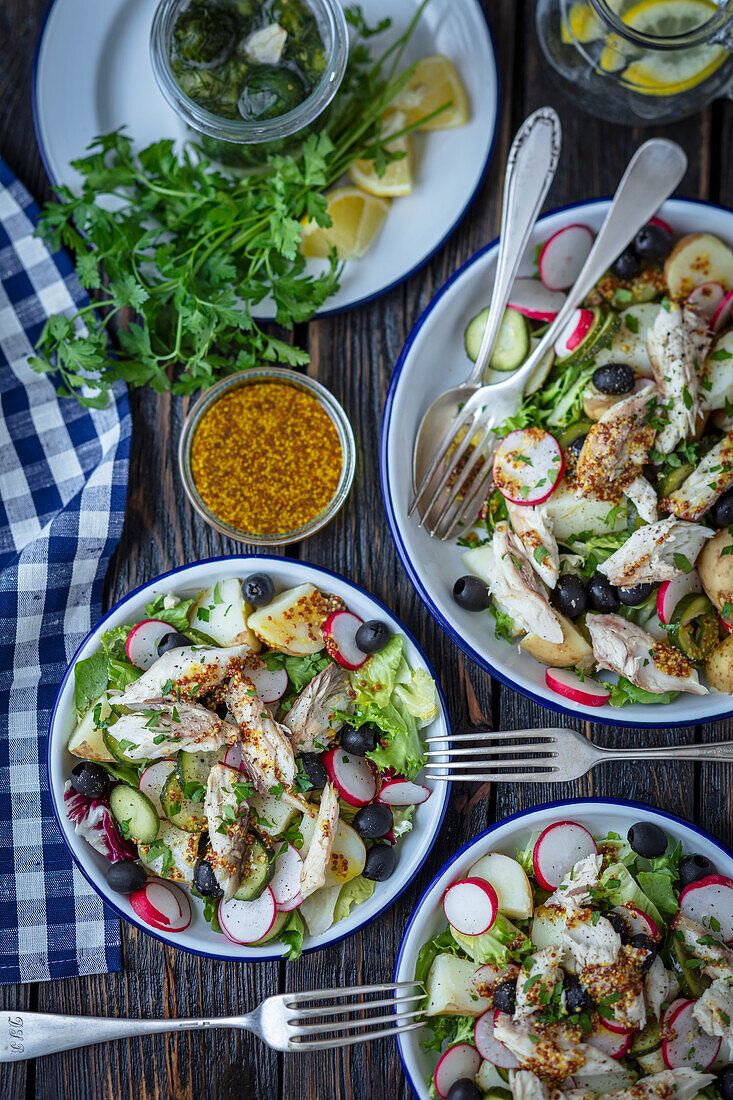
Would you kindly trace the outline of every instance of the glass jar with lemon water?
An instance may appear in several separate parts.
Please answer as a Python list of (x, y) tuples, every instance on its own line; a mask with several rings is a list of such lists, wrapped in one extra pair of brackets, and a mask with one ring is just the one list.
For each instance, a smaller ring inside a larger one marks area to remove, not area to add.
[(566, 85), (571, 85), (574, 98), (584, 110), (611, 121), (640, 125), (671, 121), (697, 112), (714, 99), (729, 94), (733, 80), (733, 0), (544, 0), (538, 0), (536, 15), (538, 38), (547, 60)]

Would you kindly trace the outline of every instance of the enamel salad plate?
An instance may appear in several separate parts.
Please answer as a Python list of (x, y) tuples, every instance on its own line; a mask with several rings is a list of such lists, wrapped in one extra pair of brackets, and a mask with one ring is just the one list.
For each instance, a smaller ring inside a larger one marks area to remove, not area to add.
[[(363, 260), (346, 263), (338, 290), (320, 315), (352, 308), (375, 298), (405, 280), (438, 249), (461, 220), (481, 184), (493, 148), (498, 110), (498, 72), (489, 31), (478, 0), (430, 0), (405, 54), (405, 63), (439, 52), (452, 59), (467, 93), (471, 116), (464, 127), (416, 135), (416, 183), (412, 194), (396, 200), (379, 237)], [(139, 148), (166, 137), (186, 141), (187, 129), (159, 92), (149, 58), (150, 29), (156, 8), (154, 0), (52, 0), (38, 44), (32, 92), (35, 133), (50, 181), (74, 186), (78, 179), (69, 162), (81, 157), (93, 137), (124, 126)], [(418, 8), (418, 0), (365, 0), (361, 7), (370, 25), (389, 15), (394, 27), (374, 40), (374, 53), (402, 33)], [(325, 266), (323, 261), (309, 260), (314, 273)], [(260, 319), (275, 317), (261, 306)]]
[[(492, 676), (553, 711), (615, 725), (652, 728), (686, 725), (733, 716), (733, 700), (728, 694), (681, 695), (671, 703), (590, 706), (565, 700), (545, 686), (545, 666), (502, 638), (494, 637), (494, 620), (489, 611), (474, 614), (463, 609), (451, 598), (454, 581), (466, 573), (460, 545), (433, 540), (407, 513), (412, 495), (412, 453), (417, 427), (427, 407), (440, 392), (463, 381), (471, 366), (464, 350), (464, 333), (469, 320), (488, 304), (496, 259), (496, 241), (476, 253), (443, 285), (413, 327), (394, 369), (383, 417), (380, 461), (383, 496), (390, 526), (400, 556), (410, 578), (431, 614), (462, 650)], [(671, 199), (659, 211), (676, 236), (707, 231), (733, 245), (733, 212), (721, 207), (689, 200)], [(533, 274), (535, 249), (560, 228), (581, 222), (597, 232), (609, 206), (609, 200), (593, 200), (553, 211), (537, 221), (520, 274)]]
[[(365, 620), (378, 618), (404, 638), (404, 656), (412, 669), (425, 669), (436, 682), (439, 712), (428, 729), (431, 735), (445, 736), (450, 730), (445, 703), (430, 664), (410, 633), (385, 606), (362, 588), (324, 569), (288, 558), (244, 555), (209, 559), (169, 571), (132, 592), (113, 607), (90, 632), (74, 656), (60, 686), (53, 709), (48, 735), (47, 764), (52, 805), (61, 832), (80, 871), (109, 907), (139, 929), (168, 944), (205, 957), (221, 959), (268, 960), (281, 958), (285, 947), (276, 940), (260, 947), (239, 945), (212, 930), (205, 918), (202, 903), (191, 898), (191, 921), (183, 931), (154, 930), (137, 916), (127, 895), (111, 890), (105, 876), (110, 864), (77, 833), (64, 805), (64, 786), (73, 765), (80, 761), (66, 749), (70, 734), (76, 726), (74, 664), (98, 651), (100, 634), (111, 628), (146, 618), (145, 604), (169, 593), (193, 595), (229, 576), (245, 577), (255, 572), (269, 573), (278, 591), (308, 582), (343, 599), (350, 611)], [(442, 825), (450, 793), (448, 784), (437, 784), (426, 801), (416, 807), (412, 830), (398, 839), (396, 868), (389, 879), (377, 883), (372, 897), (356, 905), (349, 914), (320, 935), (306, 936), (305, 951), (312, 951), (340, 941), (365, 927), (387, 910), (408, 887), (428, 857)]]
[[(490, 852), (499, 852), (512, 858), (548, 826), (563, 820), (576, 822), (598, 837), (614, 832), (625, 838), (632, 824), (641, 820), (653, 823), (663, 829), (673, 844), (680, 841), (685, 852), (701, 854), (711, 860), (720, 875), (733, 876), (733, 853), (708, 833), (683, 819), (638, 802), (588, 798), (555, 801), (512, 815), (493, 825), (460, 849), (441, 869), (419, 899), (401, 941), (394, 973), (394, 981), (413, 980), (420, 947), (446, 928), (446, 919), (441, 902), (445, 891), (450, 884), (464, 878), (478, 859)], [(397, 1035), (400, 1057), (411, 1090), (418, 1100), (429, 1100), (428, 1085), (437, 1061), (437, 1054), (423, 1051), (420, 1040), (426, 1036), (422, 1029)]]

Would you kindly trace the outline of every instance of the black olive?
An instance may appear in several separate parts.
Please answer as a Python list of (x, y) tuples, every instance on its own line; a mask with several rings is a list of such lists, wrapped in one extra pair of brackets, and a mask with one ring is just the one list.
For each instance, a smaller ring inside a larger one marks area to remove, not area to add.
[(461, 1078), (454, 1082), (447, 1095), (447, 1100), (482, 1100), (483, 1093), (471, 1078)]
[(162, 655), (170, 650), (191, 646), (193, 644), (190, 638), (176, 631), (171, 631), (160, 639), (157, 646), (158, 657)]
[(733, 1100), (733, 1063), (729, 1063), (721, 1068), (718, 1072), (718, 1085), (723, 1100)]
[(613, 911), (604, 914), (606, 919), (621, 938), (622, 943), (628, 942), (629, 936), (629, 927), (621, 914)]
[(328, 776), (320, 754), (313, 752), (303, 753), (297, 758), (301, 766), (305, 777), (311, 786), (308, 789), (314, 789), (319, 790), (325, 787), (328, 780)]
[(138, 863), (131, 861), (121, 861), (111, 865), (106, 874), (106, 880), (109, 887), (116, 892), (122, 894), (130, 894), (139, 890), (144, 886), (147, 880), (146, 870)]
[(586, 1011), (591, 1011), (595, 1008), (595, 1004), (591, 995), (588, 990), (584, 987), (576, 976), (565, 974), (564, 985), (566, 1004), (567, 1009), (569, 1013), (574, 1013)]
[(379, 620), (370, 620), (361, 624), (356, 632), (355, 641), (358, 648), (364, 653), (371, 654), (381, 651), (390, 640), (391, 632), (387, 624)]
[(618, 586), (617, 591), (618, 597), (621, 603), (628, 606), (637, 606), (645, 602), (651, 595), (655, 587), (654, 583), (641, 583), (637, 585), (629, 587), (624, 587)]
[(619, 255), (611, 266), (611, 271), (613, 275), (620, 279), (624, 280), (633, 278), (640, 270), (640, 261), (633, 248), (629, 247)]
[(588, 596), (593, 609), (603, 613), (613, 613), (619, 608), (619, 601), (616, 589), (603, 574), (596, 573), (591, 579), (588, 586)]
[(711, 522), (716, 528), (722, 528), (733, 524), (733, 489), (729, 489), (721, 495), (708, 511), (705, 518)]
[(577, 460), (579, 457), (583, 446), (587, 438), (587, 433), (577, 437), (570, 443), (566, 449), (568, 454), (573, 456)]
[(254, 607), (261, 607), (270, 603), (275, 594), (274, 584), (269, 574), (259, 573), (248, 576), (242, 583), (243, 598)]
[(635, 853), (643, 858), (652, 859), (663, 855), (667, 851), (668, 839), (666, 834), (656, 823), (641, 821), (632, 825), (628, 830), (627, 837), (630, 846)]
[(586, 610), (587, 602), (586, 588), (581, 578), (573, 574), (565, 574), (558, 579), (553, 595), (553, 603), (562, 614), (571, 619), (576, 618)]
[(107, 792), (110, 780), (109, 773), (99, 764), (89, 761), (82, 761), (73, 768), (70, 779), (72, 785), (77, 792), (89, 798), (99, 798), (104, 796)]
[(670, 235), (658, 225), (650, 223), (640, 229), (634, 238), (633, 247), (638, 257), (651, 262), (659, 262), (666, 259), (672, 247), (672, 241)]
[(489, 607), (490, 600), (488, 588), (485, 582), (472, 575), (465, 575), (456, 580), (453, 589), (453, 597), (456, 603), (465, 610), (475, 612), (483, 611)]
[(651, 939), (643, 933), (640, 933), (631, 937), (629, 941), (629, 946), (649, 952), (640, 967), (642, 973), (647, 972), (651, 967), (657, 954), (657, 950), (655, 945)]
[(606, 395), (622, 395), (631, 393), (634, 389), (635, 383), (635, 374), (631, 367), (623, 363), (609, 363), (596, 369), (593, 374), (592, 381), (597, 390)]
[(195, 865), (193, 879), (193, 883), (196, 890), (203, 896), (207, 898), (216, 898), (222, 896), (223, 891), (216, 878), (214, 872), (211, 862), (206, 859), (199, 859)]
[(493, 993), (493, 1000), (494, 1008), (509, 1015), (513, 1015), (515, 1009), (516, 997), (516, 981), (511, 978), (507, 978), (497, 984)]
[(372, 848), (368, 851), (362, 875), (366, 878), (376, 881), (383, 881), (389, 878), (395, 870), (397, 859), (394, 847), (389, 844), (381, 844)]
[(715, 865), (706, 857), (698, 854), (691, 854), (684, 858), (679, 864), (678, 871), (681, 887), (684, 887), (716, 873)]
[(366, 724), (355, 730), (350, 724), (343, 727), (339, 736), (339, 743), (346, 752), (356, 756), (365, 756), (367, 752), (372, 751), (376, 748), (377, 736), (376, 727)]
[(389, 806), (379, 803), (373, 803), (359, 809), (353, 820), (353, 826), (360, 835), (367, 839), (376, 839), (384, 837), (392, 828), (394, 821), (392, 811)]

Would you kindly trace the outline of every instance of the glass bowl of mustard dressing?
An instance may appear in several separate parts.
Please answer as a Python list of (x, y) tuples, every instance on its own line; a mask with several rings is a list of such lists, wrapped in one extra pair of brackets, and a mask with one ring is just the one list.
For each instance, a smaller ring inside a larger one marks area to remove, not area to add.
[(179, 447), (179, 462), (184, 488), (194, 508), (214, 528), (231, 539), (258, 546), (286, 545), (308, 537), (326, 525), (340, 509), (349, 494), (355, 471), (355, 444), (351, 425), (341, 405), (323, 385), (309, 377), (289, 369), (265, 366), (249, 369), (221, 380), (198, 399), (184, 422)]

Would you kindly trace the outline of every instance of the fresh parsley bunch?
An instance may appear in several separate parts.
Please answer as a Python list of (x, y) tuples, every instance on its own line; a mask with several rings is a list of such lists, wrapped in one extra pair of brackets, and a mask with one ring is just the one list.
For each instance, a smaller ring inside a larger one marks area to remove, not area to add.
[[(89, 155), (72, 163), (82, 177), (80, 194), (62, 185), (57, 200), (46, 205), (37, 232), (56, 249), (63, 245), (73, 253), (81, 285), (96, 293), (95, 301), (70, 317), (60, 313), (49, 318), (38, 341), (34, 369), (55, 374), (60, 396), (74, 396), (82, 405), (104, 406), (110, 386), (119, 379), (133, 386), (151, 385), (156, 391), (190, 394), (224, 376), (265, 360), (296, 366), (308, 363), (308, 353), (261, 329), (252, 315), (268, 295), (275, 304), (277, 322), (288, 329), (309, 319), (337, 289), (340, 268), (334, 252), (326, 273), (309, 275), (299, 248), (303, 216), (329, 226), (325, 193), (356, 158), (373, 159), (380, 174), (395, 156), (382, 143), (382, 114), (412, 74), (412, 66), (396, 76), (396, 68), (427, 0), (423, 2), (404, 34), (375, 61), (363, 40), (389, 25), (389, 20), (369, 29), (357, 7), (346, 14), (360, 39), (352, 46), (345, 78), (319, 132), (309, 135), (297, 155), (270, 155), (261, 171), (241, 178), (227, 175), (196, 147), (175, 155), (173, 140), (161, 140), (138, 152), (121, 130), (94, 139)], [(117, 347), (113, 349), (106, 331), (115, 320)]]

